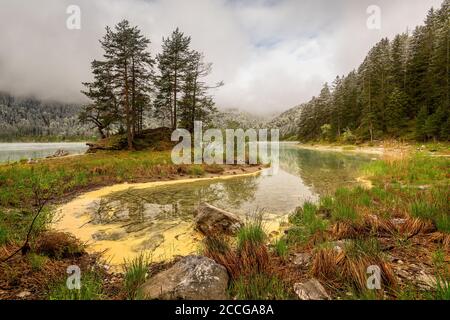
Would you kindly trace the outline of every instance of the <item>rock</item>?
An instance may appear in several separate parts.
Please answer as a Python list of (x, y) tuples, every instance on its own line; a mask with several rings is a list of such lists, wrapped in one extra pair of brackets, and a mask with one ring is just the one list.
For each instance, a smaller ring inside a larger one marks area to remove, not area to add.
[(402, 218), (395, 218), (391, 219), (391, 222), (395, 225), (403, 225), (406, 221), (406, 219)]
[(18, 298), (22, 298), (22, 299), (27, 297), (31, 295), (31, 292), (27, 291), (23, 291), (18, 294), (17, 295)]
[(195, 218), (195, 226), (197, 230), (206, 235), (223, 234), (234, 235), (243, 225), (242, 221), (234, 214), (220, 209), (206, 203), (202, 203), (197, 209), (197, 214)]
[(310, 263), (311, 259), (311, 254), (307, 253), (296, 253), (292, 259), (292, 263), (295, 265), (303, 266), (307, 266)]
[(411, 274), (407, 272), (408, 271), (401, 269), (399, 269), (394, 271), (397, 275), (398, 276), (405, 279), (409, 279), (411, 278)]
[(332, 246), (334, 251), (339, 254), (340, 253), (344, 250), (346, 245), (350, 240), (346, 239), (342, 239), (344, 240), (340, 240), (332, 242), (331, 241), (331, 246)]
[(192, 255), (183, 258), (170, 268), (157, 274), (145, 282), (141, 289), (142, 296), (148, 299), (175, 300), (179, 299), (190, 300), (223, 300), (227, 298), (226, 293), (229, 277), (225, 267), (206, 257), (200, 256)]
[(324, 288), (317, 279), (313, 278), (303, 283), (298, 283), (294, 284), (294, 291), (298, 296), (300, 300), (329, 300), (331, 299)]

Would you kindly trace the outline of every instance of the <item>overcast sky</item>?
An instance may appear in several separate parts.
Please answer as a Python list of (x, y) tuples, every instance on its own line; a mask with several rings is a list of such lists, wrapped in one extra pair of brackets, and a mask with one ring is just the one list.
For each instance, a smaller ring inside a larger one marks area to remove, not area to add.
[[(8, 91), (17, 95), (33, 95), (45, 99), (53, 99), (68, 102), (83, 102), (81, 81), (90, 81), (90, 61), (102, 56), (98, 40), (104, 33), (105, 25), (113, 25), (124, 18), (139, 26), (152, 42), (151, 50), (154, 55), (160, 50), (161, 39), (178, 26), (184, 32), (192, 37), (192, 45), (196, 50), (204, 52), (207, 60), (213, 63), (213, 73), (210, 78), (210, 82), (225, 81), (225, 86), (214, 92), (217, 105), (223, 108), (238, 108), (242, 110), (264, 114), (280, 112), (308, 100), (319, 92), (323, 83), (334, 79), (336, 75), (346, 74), (361, 63), (368, 50), (384, 36), (390, 37), (422, 23), (429, 8), (440, 6), (443, 0), (219, 0), (35, 0), (0, 0), (0, 91)], [(81, 8), (81, 30), (69, 30), (66, 26), (67, 15), (66, 10), (71, 3)], [(366, 11), (370, 5), (378, 5), (381, 10), (381, 30), (371, 30), (365, 25), (369, 15)]]

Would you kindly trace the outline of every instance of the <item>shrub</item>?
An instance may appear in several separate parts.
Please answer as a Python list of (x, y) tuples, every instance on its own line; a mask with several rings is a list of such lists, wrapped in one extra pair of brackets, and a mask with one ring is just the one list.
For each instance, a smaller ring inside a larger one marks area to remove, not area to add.
[(348, 127), (347, 129), (345, 129), (343, 133), (341, 138), (344, 143), (348, 143), (352, 144), (356, 143), (356, 137), (351, 131)]
[(36, 247), (36, 252), (47, 256), (53, 258), (59, 259), (64, 258), (68, 258), (79, 257), (85, 253), (84, 246), (72, 235), (67, 233), (61, 232), (45, 232), (38, 237)]

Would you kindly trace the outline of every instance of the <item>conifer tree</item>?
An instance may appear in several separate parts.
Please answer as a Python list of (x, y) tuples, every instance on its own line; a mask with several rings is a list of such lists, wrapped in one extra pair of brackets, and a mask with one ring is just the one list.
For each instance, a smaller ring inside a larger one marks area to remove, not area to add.
[(156, 58), (158, 64), (159, 74), (155, 82), (157, 91), (157, 99), (154, 104), (155, 110), (155, 116), (163, 120), (169, 113), (171, 127), (175, 130), (178, 126), (178, 115), (179, 113), (178, 106), (181, 99), (180, 95), (183, 85), (190, 57), (190, 47), (191, 38), (184, 35), (178, 28), (167, 38), (163, 38), (162, 51)]
[(107, 119), (108, 128), (114, 122), (120, 129), (124, 126), (126, 131), (128, 148), (132, 149), (135, 135), (142, 130), (143, 117), (144, 109), (149, 106), (151, 89), (151, 80), (153, 61), (147, 49), (150, 41), (142, 35), (139, 29), (131, 26), (127, 20), (123, 20), (112, 29), (107, 26), (106, 35), (99, 41), (104, 51), (104, 61), (93, 61), (92, 66), (95, 82), (83, 84), (89, 89), (83, 93), (92, 100), (92, 105), (81, 114), (81, 119), (89, 119), (101, 127), (103, 122), (99, 119)]

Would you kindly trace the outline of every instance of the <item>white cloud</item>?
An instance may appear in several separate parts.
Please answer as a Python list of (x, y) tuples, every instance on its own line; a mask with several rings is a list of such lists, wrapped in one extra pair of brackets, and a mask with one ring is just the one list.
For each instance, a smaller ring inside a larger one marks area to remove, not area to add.
[[(153, 54), (159, 50), (161, 39), (178, 26), (187, 34), (192, 36), (192, 45), (196, 49), (204, 52), (208, 60), (214, 63), (211, 83), (223, 79), (226, 85), (215, 92), (217, 105), (224, 107), (237, 107), (247, 111), (266, 113), (279, 112), (304, 101), (317, 94), (325, 81), (332, 81), (337, 74), (347, 73), (358, 66), (371, 46), (385, 35), (389, 37), (420, 24), (431, 6), (439, 7), (442, 0), (344, 0), (340, 1), (318, 0), (287, 0), (283, 1), (255, 0), (251, 1), (233, 0), (155, 0), (151, 1), (135, 0), (68, 0), (0, 0), (0, 89), (21, 95), (34, 95), (38, 97), (66, 101), (83, 101), (81, 82), (90, 79), (90, 61), (102, 54), (97, 40), (102, 36), (106, 25), (113, 25), (124, 18), (139, 26), (151, 40)], [(82, 14), (82, 30), (71, 30), (66, 29), (66, 9), (69, 4), (80, 5)], [(366, 28), (366, 8), (372, 4), (380, 6), (382, 13), (382, 29), (373, 31)]]

